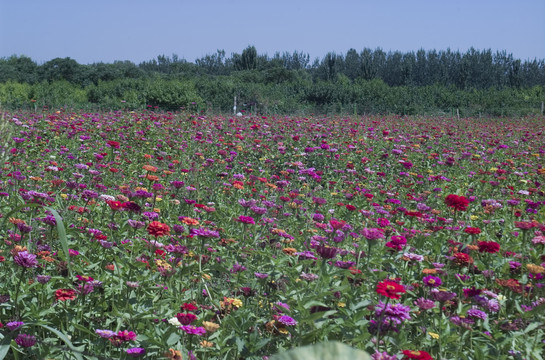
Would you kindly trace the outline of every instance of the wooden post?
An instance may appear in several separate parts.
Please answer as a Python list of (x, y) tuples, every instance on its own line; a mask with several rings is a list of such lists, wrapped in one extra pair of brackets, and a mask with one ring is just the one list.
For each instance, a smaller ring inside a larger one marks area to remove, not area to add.
[(457, 108), (457, 112), (456, 110), (458, 120), (460, 120), (459, 108)]
[(543, 117), (544, 111), (544, 103), (542, 100), (541, 105), (541, 114)]
[(233, 114), (236, 115), (237, 105), (237, 100), (236, 102), (237, 98), (235, 94), (234, 99)]

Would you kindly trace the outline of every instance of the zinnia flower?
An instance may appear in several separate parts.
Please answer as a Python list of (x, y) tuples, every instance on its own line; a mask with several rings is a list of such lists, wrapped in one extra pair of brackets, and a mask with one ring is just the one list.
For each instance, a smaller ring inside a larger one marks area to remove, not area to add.
[(244, 216), (242, 215), (235, 219), (235, 221), (240, 222), (244, 224), (255, 224), (255, 220), (250, 216)]
[(190, 325), (185, 325), (187, 326), (181, 326), (180, 329), (187, 333), (187, 334), (201, 336), (205, 334), (206, 332), (205, 328), (203, 327), (198, 327)]
[(153, 236), (157, 238), (158, 237), (166, 235), (170, 235), (170, 227), (167, 225), (157, 221), (154, 221), (149, 224), (147, 228), (148, 232), (148, 234)]
[(19, 334), (15, 340), (15, 341), (19, 346), (29, 348), (27, 347), (32, 347), (36, 342), (36, 337), (31, 335), (25, 334)]
[(137, 347), (133, 348), (130, 348), (126, 350), (127, 355), (131, 357), (136, 357), (143, 356), (146, 352), (147, 351), (143, 348)]
[(33, 268), (37, 267), (38, 263), (36, 259), (36, 255), (29, 253), (26, 251), (19, 251), (13, 258), (15, 263), (20, 266), (26, 268)]
[(73, 300), (76, 298), (76, 294), (75, 290), (71, 289), (57, 289), (55, 293), (55, 297), (57, 301), (62, 301)]
[(387, 297), (393, 299), (399, 299), (401, 296), (401, 294), (406, 292), (404, 286), (397, 283), (393, 281), (387, 280), (381, 281), (383, 282), (378, 283), (376, 291), (379, 294)]
[(476, 227), (467, 227), (464, 231), (465, 233), (473, 235), (476, 235), (481, 233), (481, 229)]
[(423, 278), (423, 281), (426, 286), (431, 287), (437, 287), (441, 286), (442, 282), (442, 281), (440, 278), (433, 276), (430, 275)]
[(479, 248), (479, 252), (495, 253), (499, 251), (500, 250), (500, 246), (501, 245), (496, 242), (492, 241), (480, 241), (478, 244)]
[(449, 194), (445, 199), (445, 204), (449, 207), (453, 208), (458, 211), (463, 211), (467, 210), (467, 207), (469, 203), (469, 200), (463, 196), (459, 196), (454, 194)]
[(286, 315), (282, 315), (284, 316), (280, 316), (277, 320), (279, 320), (277, 321), (285, 325), (292, 326), (297, 325), (297, 321), (291, 317)]
[(408, 359), (427, 360), (433, 360), (433, 359), (430, 354), (424, 351), (418, 350), (420, 351), (410, 350), (403, 350), (402, 352), (405, 357), (404, 358), (404, 359)]
[(176, 317), (181, 324), (182, 325), (189, 325), (196, 320), (197, 320), (197, 316), (191, 313), (178, 313), (176, 316)]

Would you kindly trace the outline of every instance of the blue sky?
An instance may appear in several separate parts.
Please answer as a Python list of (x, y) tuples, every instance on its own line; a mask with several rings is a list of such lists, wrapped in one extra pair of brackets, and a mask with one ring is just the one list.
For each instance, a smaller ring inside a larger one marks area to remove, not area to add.
[(344, 54), (350, 47), (360, 51), (366, 47), (386, 50), (415, 51), (419, 49), (454, 50), (466, 51), (472, 46), (478, 49), (504, 50), (521, 59), (545, 59), (545, 0), (338, 0), (334, 1), (280, 0), (265, 1), (257, 0), (95, 0), (91, 1), (69, 0), (0, 0), (0, 57), (25, 54), (40, 63), (59, 57), (70, 57), (83, 64), (119, 60), (130, 60), (136, 63), (154, 58), (162, 54), (170, 56), (174, 54), (191, 61), (223, 48), (228, 56), (234, 52), (240, 52), (249, 45), (255, 45), (259, 54), (266, 53), (271, 56), (277, 51), (302, 51), (310, 54), (311, 59), (322, 58), (329, 50)]

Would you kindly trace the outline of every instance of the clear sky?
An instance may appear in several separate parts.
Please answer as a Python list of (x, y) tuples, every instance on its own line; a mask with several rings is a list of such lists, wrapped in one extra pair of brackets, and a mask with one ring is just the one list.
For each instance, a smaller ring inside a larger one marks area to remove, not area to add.
[(321, 58), (329, 51), (344, 53), (351, 48), (361, 51), (365, 47), (373, 49), (379, 47), (386, 51), (415, 51), (419, 49), (454, 50), (466, 51), (471, 47), (478, 49), (504, 50), (521, 59), (545, 59), (545, 0), (276, 0), (91, 0), (0, 0), (0, 58), (15, 55), (27, 55), (40, 64), (57, 57), (70, 57), (82, 64), (120, 60), (130, 60), (136, 63), (153, 59), (162, 54), (169, 56), (175, 54), (190, 61), (223, 48), (228, 56), (234, 52), (240, 53), (249, 45), (254, 45), (259, 53), (271, 56), (277, 51), (300, 51), (310, 54), (311, 59)]

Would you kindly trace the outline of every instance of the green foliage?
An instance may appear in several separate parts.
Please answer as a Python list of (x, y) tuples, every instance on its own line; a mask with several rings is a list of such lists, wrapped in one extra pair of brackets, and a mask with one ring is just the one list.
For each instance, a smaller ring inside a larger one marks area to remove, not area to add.
[(5, 107), (10, 108), (14, 108), (23, 107), (28, 104), (31, 99), (31, 94), (32, 86), (26, 83), (20, 83), (9, 81), (5, 83), (0, 83), (0, 104)]
[(271, 360), (329, 360), (342, 359), (365, 360), (369, 360), (371, 359), (368, 354), (363, 351), (354, 349), (339, 342), (331, 341), (329, 342), (306, 346), (302, 347), (272, 356)]
[(232, 112), (234, 95), (238, 98), (237, 109), (259, 113), (346, 113), (453, 114), (458, 109), (462, 116), (482, 116), (523, 115), (540, 113), (541, 102), (545, 100), (545, 60), (522, 61), (505, 52), (480, 51), (472, 48), (465, 53), (448, 49), (443, 51), (385, 52), (381, 49), (348, 50), (345, 54), (330, 52), (321, 59), (315, 59), (311, 64), (309, 55), (301, 52), (275, 53), (272, 57), (258, 53), (254, 46), (249, 46), (241, 52), (227, 56), (223, 50), (201, 58), (192, 63), (178, 57), (161, 55), (155, 59), (137, 64), (127, 61), (82, 65), (69, 58), (56, 58), (40, 65), (23, 55), (0, 59), (0, 101), (6, 108), (71, 107), (120, 109), (142, 109), (149, 105), (167, 110), (174, 110), (196, 103), (199, 108), (214, 112)]

